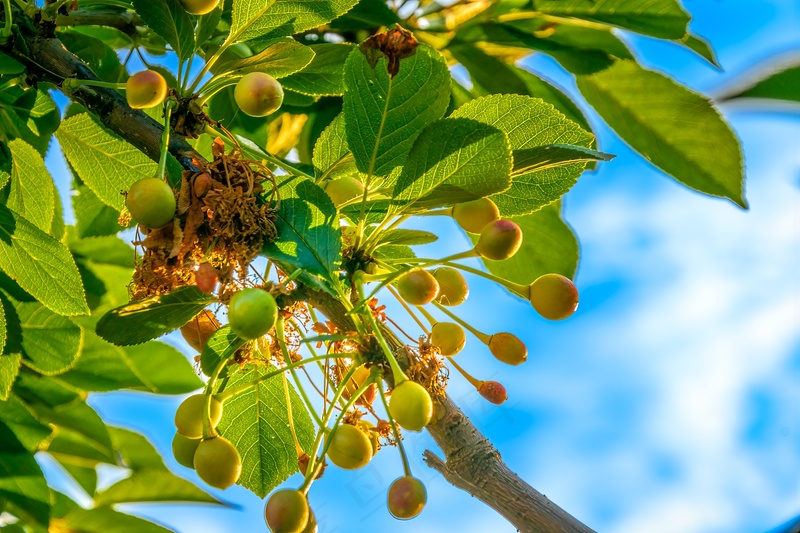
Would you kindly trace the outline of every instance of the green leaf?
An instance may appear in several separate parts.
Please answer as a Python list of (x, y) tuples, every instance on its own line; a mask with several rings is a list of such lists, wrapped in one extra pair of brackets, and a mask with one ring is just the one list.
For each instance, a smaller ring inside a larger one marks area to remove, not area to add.
[[(111, 464), (117, 464), (107, 427), (99, 416), (82, 398), (78, 397), (72, 401), (58, 405), (52, 406), (41, 403), (30, 402), (29, 405), (40, 421), (54, 426), (55, 437), (48, 446), (47, 451), (55, 456), (71, 455), (93, 459)], [(61, 446), (68, 443), (79, 445), (85, 450), (75, 454), (77, 447)]]
[(37, 451), (42, 442), (50, 436), (52, 430), (38, 421), (36, 417), (22, 401), (17, 396), (12, 393), (6, 401), (0, 402), (0, 423), (4, 424), (9, 428), (24, 447), (31, 452)]
[[(557, 273), (573, 279), (577, 269), (579, 254), (578, 242), (572, 230), (560, 217), (560, 202), (556, 202), (530, 214), (512, 219), (521, 229), (524, 236), (520, 250), (510, 259), (503, 261), (485, 261), (484, 264), (489, 272), (505, 279), (524, 285), (528, 285), (541, 275), (548, 273)], [(477, 236), (471, 235), (473, 242), (477, 242)]]
[(179, 350), (162, 342), (152, 341), (146, 344), (125, 347), (125, 350), (129, 359), (140, 375), (143, 383), (152, 392), (160, 394), (185, 394), (201, 387), (202, 383), (195, 373), (191, 363)]
[(87, 113), (80, 113), (69, 118), (63, 122), (56, 134), (66, 158), (83, 182), (107, 205), (120, 212), (126, 203), (121, 191), (127, 191), (132, 184), (140, 179), (154, 176), (158, 166), (139, 150), (106, 129)]
[(356, 4), (357, 0), (306, 0), (299, 2), (295, 0), (236, 0), (233, 5), (231, 35), (235, 35), (237, 41), (243, 41), (286, 36), (291, 35), (326, 24), (346, 12)]
[(118, 512), (104, 507), (95, 509), (81, 509), (73, 511), (62, 518), (61, 523), (65, 529), (71, 533), (172, 533), (168, 529), (156, 524), (137, 517)]
[(399, 23), (400, 19), (396, 13), (390, 8), (384, 0), (360, 0), (352, 9), (342, 16), (332, 21), (330, 26), (340, 31), (349, 32), (360, 30), (370, 30), (381, 26), (388, 27), (392, 27), (395, 23)]
[(689, 31), (683, 38), (676, 41), (705, 59), (720, 70), (723, 70), (714, 51), (710, 44), (704, 39), (696, 35)]
[(353, 45), (347, 44), (334, 44), (329, 43), (310, 46), (314, 53), (314, 58), (304, 69), (285, 78), (281, 82), (283, 86), (300, 93), (317, 96), (334, 95), (342, 95), (344, 91), (344, 77), (343, 66), (348, 56), (353, 49)]
[(64, 245), (37, 228), (33, 224), (4, 206), (0, 204), (0, 269), (49, 309), (62, 315), (73, 315), (88, 314), (89, 310), (85, 298), (81, 279), (72, 256)]
[(37, 302), (32, 303), (20, 303), (15, 306), (22, 328), (23, 363), (44, 375), (54, 375), (62, 373), (75, 365), (80, 354), (82, 343), (82, 330), (68, 318), (54, 313)]
[(242, 339), (232, 332), (229, 326), (224, 326), (212, 334), (205, 346), (200, 356), (200, 365), (202, 372), (208, 376), (212, 376), (215, 370), (220, 363), (229, 359), (239, 348), (245, 344), (246, 340)]
[(93, 261), (97, 263), (124, 267), (132, 269), (134, 266), (136, 254), (134, 249), (127, 243), (120, 238), (114, 235), (92, 237), (76, 239), (72, 231), (68, 238), (67, 244), (71, 252), (76, 255)]
[(758, 99), (781, 100), (793, 102), (800, 102), (800, 67), (795, 59), (793, 64), (775, 63), (769, 64), (766, 68), (745, 76), (732, 87), (715, 99), (722, 102), (737, 99), (749, 98)]
[(394, 189), (391, 212), (401, 211), (410, 206), (421, 208), (433, 208), (476, 199), (506, 190), (511, 184), (510, 175), (512, 167), (511, 149), (508, 138), (501, 130), (478, 121), (464, 118), (447, 118), (429, 125), (416, 140)]
[(0, 400), (6, 400), (11, 390), (11, 388), (19, 372), (22, 356), (18, 353), (13, 353), (11, 354), (0, 354)]
[[(222, 419), (218, 427), (219, 432), (234, 445), (242, 457), (243, 474), (238, 483), (263, 498), (273, 489), (298, 470), (297, 455), (289, 424), (283, 378), (279, 375), (227, 400)], [(299, 443), (304, 450), (310, 450), (314, 437), (314, 428), (304, 405), (292, 386), (288, 383), (291, 400), (294, 426)], [(227, 388), (231, 389), (248, 383), (273, 369), (249, 364), (230, 379)]]
[(401, 166), (417, 137), (427, 125), (441, 118), (447, 107), (450, 95), (449, 73), (444, 59), (439, 52), (427, 45), (423, 44), (417, 47), (414, 55), (400, 61), (399, 73), (391, 79), (387, 71), (387, 59), (381, 58), (373, 69), (364, 54), (358, 49), (353, 50), (346, 61), (344, 68), (345, 89), (343, 111), (347, 125), (347, 141), (359, 171), (377, 176), (386, 176), (396, 167)]
[(101, 491), (94, 498), (95, 505), (99, 507), (125, 503), (146, 502), (191, 502), (213, 504), (220, 504), (221, 502), (198, 487), (166, 470), (151, 469), (135, 471), (127, 478), (121, 480)]
[(216, 66), (215, 70), (221, 75), (231, 74), (241, 75), (251, 72), (263, 72), (277, 79), (285, 77), (300, 71), (312, 62), (315, 53), (311, 48), (291, 39), (282, 39), (267, 46), (264, 50), (253, 56), (232, 60)]
[(77, 363), (73, 368), (59, 376), (63, 381), (83, 390), (102, 392), (124, 389), (142, 390), (160, 394), (185, 394), (201, 387), (202, 383), (194, 372), (192, 366), (182, 353), (170, 346), (159, 342), (151, 342), (138, 347), (125, 349), (114, 345), (105, 341), (91, 331), (84, 331), (84, 345)]
[(289, 176), (277, 186), (281, 201), (276, 220), (278, 238), (264, 248), (264, 254), (269, 258), (287, 265), (289, 271), (300, 268), (304, 270), (303, 280), (312, 280), (308, 273), (333, 283), (338, 270), (341, 253), (341, 231), (339, 227), (337, 213), (329, 196), (310, 179), (296, 176)]
[(746, 209), (742, 155), (738, 140), (731, 129), (708, 99), (678, 84), (664, 75), (641, 68), (635, 61), (618, 61), (610, 68), (591, 75), (577, 77), (578, 87), (586, 99), (611, 127), (633, 148), (658, 167), (688, 187), (710, 195), (726, 197), (741, 207)]
[(122, 65), (116, 51), (104, 39), (108, 36), (96, 34), (97, 27), (92, 29), (93, 35), (88, 35), (83, 32), (74, 31), (70, 29), (59, 32), (59, 39), (69, 51), (88, 63), (94, 73), (102, 79), (107, 81), (118, 82), (125, 81), (128, 76), (126, 69)]
[(44, 232), (49, 232), (51, 227), (55, 211), (55, 197), (57, 193), (52, 179), (44, 164), (43, 158), (32, 146), (21, 140), (17, 139), (8, 143), (12, 156), (11, 184), (8, 199), (6, 205), (33, 223)]
[(393, 245), (397, 246), (402, 245), (419, 245), (432, 243), (438, 240), (438, 236), (432, 233), (425, 231), (409, 229), (396, 229), (382, 232), (378, 242), (378, 246)]
[(354, 175), (358, 173), (354, 159), (349, 149), (346, 137), (347, 133), (344, 114), (340, 113), (324, 130), (315, 144), (312, 161), (318, 182), (348, 175)]
[(537, 170), (556, 167), (577, 162), (600, 161), (609, 161), (615, 157), (614, 155), (596, 151), (584, 147), (559, 144), (554, 144), (513, 151), (514, 162), (513, 171), (514, 175), (525, 174)]
[(13, 504), (21, 513), (20, 518), (43, 527), (48, 528), (50, 514), (50, 493), (47, 483), (41, 470), (33, 456), (19, 441), (11, 430), (4, 424), (0, 423), (0, 498)]
[[(4, 350), (6, 346), (7, 334), (7, 323), (5, 313), (4, 306), (2, 302), (0, 302), (0, 355), (4, 353)], [(0, 399), (5, 399), (1, 396), (5, 393), (2, 389), (3, 380), (0, 377)], [(0, 368), (3, 366), (0, 364)]]
[(97, 323), (96, 331), (100, 337), (116, 345), (125, 346), (141, 344), (181, 327), (215, 299), (214, 297), (203, 293), (195, 286), (186, 286), (178, 289), (168, 294), (156, 295), (124, 305), (106, 313)]
[(118, 222), (119, 212), (105, 204), (85, 185), (78, 185), (74, 190), (72, 201), (73, 211), (75, 215), (77, 235), (80, 238), (113, 235), (123, 229)]
[(576, 18), (616, 26), (659, 38), (674, 39), (681, 39), (686, 33), (690, 17), (683, 9), (677, 0), (534, 0), (534, 9), (544, 14), (560, 17)]
[[(493, 95), (473, 100), (456, 110), (451, 116), (474, 119), (496, 127), (507, 134), (513, 151), (517, 151), (554, 144), (564, 144), (591, 147), (593, 136), (562, 115), (550, 105), (540, 100), (520, 95)], [(492, 196), (492, 200), (497, 204), (502, 216), (507, 217), (530, 213), (558, 199), (573, 186), (583, 169), (584, 164), (578, 163), (554, 168), (545, 168), (514, 176), (511, 187), (503, 193)]]
[(93, 496), (96, 491), (98, 479), (97, 470), (93, 467), (80, 466), (66, 462), (57, 461), (61, 466), (90, 497)]
[(195, 48), (194, 29), (195, 25), (193, 20), (178, 0), (160, 0), (155, 2), (150, 0), (133, 0), (133, 6), (136, 12), (153, 31), (164, 39), (172, 48), (181, 60), (188, 60), (194, 53)]
[(159, 452), (147, 438), (139, 433), (124, 428), (109, 426), (108, 428), (114, 449), (120, 456), (122, 460), (120, 465), (135, 471), (155, 469), (168, 470)]
[(219, 5), (206, 14), (198, 17), (198, 23), (196, 33), (196, 47), (199, 48), (205, 43), (212, 38), (215, 33), (222, 16), (223, 6), (223, 2), (220, 2)]
[(0, 75), (9, 75), (20, 74), (25, 71), (25, 67), (20, 63), (14, 59), (4, 53), (0, 52)]

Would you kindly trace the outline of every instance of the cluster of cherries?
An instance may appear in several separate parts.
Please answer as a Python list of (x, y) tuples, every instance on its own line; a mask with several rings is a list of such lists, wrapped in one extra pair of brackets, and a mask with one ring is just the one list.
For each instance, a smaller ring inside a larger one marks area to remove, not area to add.
[[(556, 273), (542, 275), (528, 285), (517, 284), (454, 262), (467, 257), (480, 257), (491, 262), (509, 259), (521, 248), (522, 232), (514, 221), (501, 219), (496, 205), (488, 197), (454, 205), (447, 213), (466, 231), (477, 235), (477, 243), (469, 251), (436, 261), (410, 259), (393, 262), (377, 262), (371, 273), (357, 272), (352, 279), (362, 290), (365, 283), (377, 282), (394, 294), (427, 334), (419, 344), (446, 358), (487, 400), (500, 405), (508, 398), (501, 383), (474, 379), (452, 359), (465, 347), (467, 330), (486, 345), (498, 361), (517, 366), (527, 359), (528, 350), (524, 343), (510, 332), (484, 334), (455, 315), (449, 308), (465, 303), (470, 291), (462, 270), (490, 278), (529, 301), (538, 313), (549, 320), (561, 320), (571, 315), (578, 305), (578, 293), (572, 281)], [(350, 407), (357, 402), (371, 403), (379, 391), (403, 458), (405, 474), (390, 485), (387, 500), (390, 513), (401, 520), (419, 515), (428, 500), (424, 484), (410, 473), (397, 428), (419, 432), (432, 421), (435, 406), (428, 390), (402, 372), (384, 341), (384, 353), (393, 373), (393, 388), (386, 402), (379, 375), (358, 361), (349, 367), (338, 359), (346, 374), (338, 388), (333, 402), (342, 396)], [(199, 477), (211, 486), (224, 490), (239, 481), (243, 463), (235, 445), (217, 432), (225, 401), (238, 391), (212, 392), (214, 377), (204, 394), (189, 396), (179, 407), (175, 416), (176, 433), (172, 443), (174, 457), (181, 465), (195, 469)], [(366, 466), (379, 449), (378, 434), (374, 425), (362, 419), (351, 423), (343, 421), (344, 410), (330, 430), (323, 424), (317, 439), (325, 438), (321, 456), (311, 460), (318, 473), (325, 458), (340, 468), (353, 470)], [(262, 287), (242, 288), (231, 297), (227, 312), (230, 329), (243, 340), (253, 341), (269, 334), (284, 344), (282, 322), (274, 296)], [(173, 221), (176, 209), (176, 194), (164, 180), (156, 177), (139, 180), (128, 189), (126, 204), (132, 218), (144, 228), (157, 229)], [(314, 472), (306, 472), (307, 480), (299, 490), (284, 489), (274, 492), (265, 503), (265, 520), (273, 533), (315, 533), (319, 526), (305, 496)], [(240, 77), (233, 92), (236, 103), (244, 113), (260, 118), (276, 111), (283, 102), (283, 91), (279, 83), (266, 73), (252, 72)], [(157, 71), (147, 70), (132, 75), (124, 86), (130, 107), (140, 109), (162, 105), (170, 92), (166, 81)], [(342, 177), (322, 184), (337, 208), (364, 198), (364, 183), (354, 177)], [(212, 313), (204, 311), (181, 329), (188, 342), (200, 352), (219, 325)], [(212, 293), (217, 283), (216, 272), (206, 262), (197, 268), (196, 283), (203, 292)], [(218, 6), (219, 0), (180, 0), (189, 13), (203, 15)], [(372, 309), (361, 308), (366, 332), (381, 337)], [(431, 303), (453, 320), (437, 321), (424, 308)], [(277, 369), (279, 373), (306, 363), (291, 361), (284, 352), (285, 368)], [(430, 322), (428, 329), (414, 313), (419, 312)], [(303, 471), (302, 450), (298, 450), (299, 465)], [(361, 305), (371, 300), (362, 294)]]

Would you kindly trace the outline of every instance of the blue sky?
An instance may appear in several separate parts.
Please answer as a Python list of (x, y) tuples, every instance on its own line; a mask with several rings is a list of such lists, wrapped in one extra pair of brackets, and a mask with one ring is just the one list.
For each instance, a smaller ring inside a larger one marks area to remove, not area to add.
[[(526, 365), (512, 369), (497, 362), (472, 338), (458, 361), (479, 378), (502, 381), (511, 399), (501, 407), (489, 405), (455, 374), (448, 391), (498, 449), (510, 467), (541, 492), (598, 531), (616, 533), (760, 533), (800, 514), (800, 181), (800, 107), (783, 111), (730, 105), (721, 108), (744, 145), (751, 210), (743, 212), (727, 201), (700, 196), (676, 184), (627, 148), (596, 116), (590, 115), (602, 149), (619, 157), (584, 176), (566, 198), (566, 216), (581, 239), (582, 260), (577, 280), (582, 302), (576, 316), (562, 323), (547, 323), (528, 306), (485, 280), (470, 278), (472, 293), (460, 313), (482, 331), (511, 331), (527, 342), (532, 352)], [(483, 504), (451, 486), (421, 462), (422, 451), (437, 448), (425, 433), (406, 437), (414, 473), (428, 485), (429, 504), (420, 517), (409, 523), (394, 520), (385, 509), (385, 490), (402, 471), (396, 449), (385, 449), (364, 469), (350, 473), (331, 467), (311, 491), (311, 501), (324, 533), (371, 531), (426, 533), (440, 531), (511, 533), (514, 528)], [(711, 41), (725, 70), (721, 73), (679, 47), (639, 36), (623, 35), (643, 62), (704, 93), (718, 92), (739, 74), (771, 55), (800, 49), (800, 5), (796, 1), (686, 0), (684, 5), (694, 16), (691, 29)], [(219, 496), (240, 506), (237, 510), (195, 506), (137, 505), (126, 508), (184, 533), (262, 531), (262, 500), (236, 486)], [(169, 458), (173, 413), (180, 400), (133, 393), (95, 395), (90, 401), (108, 422), (141, 430), (158, 446), (178, 473), (197, 479)], [(435, 218), (435, 229), (448, 236), (429, 249), (441, 255), (466, 249), (468, 242), (450, 220)], [(545, 57), (529, 57), (524, 64), (574, 93), (573, 81)], [(47, 159), (55, 175), (64, 176), (57, 153)], [(168, 339), (192, 354), (180, 337)], [(46, 468), (55, 480), (61, 479), (54, 467)], [(120, 474), (106, 470), (107, 482)], [(298, 486), (298, 476), (285, 485)]]

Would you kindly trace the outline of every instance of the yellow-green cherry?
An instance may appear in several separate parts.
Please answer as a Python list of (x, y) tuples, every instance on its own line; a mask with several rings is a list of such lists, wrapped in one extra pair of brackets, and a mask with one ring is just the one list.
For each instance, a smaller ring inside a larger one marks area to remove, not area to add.
[(306, 498), (301, 492), (296, 490), (285, 489), (277, 491), (270, 496), (265, 507), (265, 519), (271, 533), (303, 533), (309, 521), (311, 512)]
[(132, 184), (127, 193), (126, 200), (126, 205), (134, 221), (144, 227), (153, 229), (162, 227), (173, 220), (176, 208), (176, 200), (172, 188), (161, 179), (152, 177), (141, 179)]
[(230, 328), (240, 338), (250, 340), (258, 338), (269, 332), (277, 321), (277, 305), (273, 296), (265, 290), (257, 288), (245, 288), (236, 293), (229, 302), (228, 315)]
[(240, 79), (234, 90), (234, 98), (238, 106), (245, 114), (255, 117), (262, 117), (270, 114), (279, 109), (283, 102), (284, 94), (282, 87), (277, 80), (268, 74), (260, 72), (251, 72)]
[(389, 404), (389, 411), (393, 419), (404, 429), (412, 431), (421, 431), (431, 420), (433, 413), (433, 405), (431, 397), (427, 390), (416, 382), (405, 380), (393, 389)]
[(455, 221), (466, 231), (472, 233), (479, 234), (486, 225), (500, 218), (499, 211), (494, 202), (487, 198), (482, 198), (475, 200), (456, 204), (452, 207), (451, 214)]
[(579, 295), (576, 287), (570, 279), (556, 273), (550, 273), (538, 277), (529, 287), (529, 300), (536, 311), (543, 317), (550, 320), (562, 320), (572, 315), (577, 308)]
[(126, 97), (130, 107), (136, 109), (143, 109), (156, 106), (164, 102), (167, 95), (168, 86), (166, 81), (161, 74), (153, 70), (144, 70), (134, 74), (126, 81)]

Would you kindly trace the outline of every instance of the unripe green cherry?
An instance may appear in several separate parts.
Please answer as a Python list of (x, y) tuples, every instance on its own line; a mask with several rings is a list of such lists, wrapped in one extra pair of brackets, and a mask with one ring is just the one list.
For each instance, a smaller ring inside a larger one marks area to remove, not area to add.
[(325, 185), (324, 189), (337, 208), (351, 200), (362, 197), (364, 192), (364, 187), (361, 181), (355, 178), (348, 176), (339, 178), (330, 181)]
[(248, 115), (256, 117), (262, 117), (273, 113), (281, 106), (284, 96), (283, 90), (279, 82), (269, 75), (261, 72), (251, 72), (242, 77), (235, 87), (234, 98), (239, 108)]
[(550, 273), (539, 276), (529, 287), (529, 300), (537, 312), (543, 317), (550, 320), (562, 320), (572, 315), (577, 308), (579, 295), (576, 287), (570, 279), (555, 273)]
[(389, 411), (392, 417), (404, 429), (412, 431), (421, 431), (430, 421), (433, 415), (433, 402), (427, 390), (419, 384), (409, 380), (405, 380), (392, 390), (389, 406)]
[(421, 305), (428, 304), (438, 296), (439, 286), (434, 276), (426, 270), (418, 268), (414, 268), (400, 277), (396, 282), (396, 288), (401, 297), (407, 302), (413, 305)]
[(420, 480), (410, 476), (404, 476), (395, 480), (389, 488), (387, 502), (390, 513), (397, 519), (405, 520), (413, 518), (420, 514), (426, 504), (427, 498), (426, 488)]
[(161, 74), (152, 70), (144, 70), (134, 74), (126, 81), (126, 96), (129, 106), (134, 109), (143, 109), (153, 107), (162, 103), (166, 99), (168, 89), (167, 82)]
[(493, 201), (488, 198), (482, 198), (476, 200), (455, 204), (452, 208), (451, 213), (458, 225), (468, 232), (477, 234), (481, 232), (486, 225), (500, 218), (499, 211)]
[(187, 468), (194, 469), (194, 456), (201, 441), (201, 439), (192, 439), (184, 436), (179, 433), (176, 433), (172, 442), (172, 448), (173, 456), (179, 464)]
[(242, 339), (252, 340), (261, 337), (270, 331), (277, 321), (277, 305), (272, 295), (263, 289), (255, 288), (245, 288), (236, 293), (229, 302), (228, 314), (230, 329)]
[(438, 322), (431, 327), (430, 341), (431, 345), (437, 347), (443, 356), (451, 356), (455, 355), (461, 351), (465, 345), (466, 339), (465, 331), (460, 325), (450, 322)]
[[(178, 408), (175, 415), (175, 423), (178, 433), (189, 438), (201, 438), (203, 435), (203, 419), (205, 415), (205, 395), (201, 394), (195, 394), (185, 399)], [(217, 400), (212, 396), (210, 402), (210, 425), (215, 428), (222, 416), (222, 403)]]
[(219, 436), (201, 440), (195, 453), (194, 460), (194, 467), (199, 477), (210, 486), (220, 489), (225, 489), (237, 482), (241, 474), (242, 467), (241, 458), (235, 447), (224, 437)]
[(265, 507), (265, 519), (271, 533), (303, 533), (310, 519), (311, 512), (306, 498), (300, 491), (285, 489), (277, 491), (270, 496)]
[(433, 275), (439, 286), (439, 292), (436, 300), (441, 304), (447, 306), (456, 306), (462, 304), (467, 298), (469, 294), (469, 288), (465, 278), (458, 270), (448, 267), (441, 267), (433, 270)]
[(522, 233), (518, 225), (509, 220), (497, 220), (484, 227), (476, 244), (475, 249), (483, 258), (496, 261), (500, 261), (508, 259), (514, 255), (520, 247), (522, 242)]
[(167, 224), (173, 219), (176, 208), (176, 200), (173, 191), (169, 185), (159, 178), (143, 178), (132, 184), (127, 194), (126, 205), (134, 221), (147, 228), (159, 228)]
[(496, 358), (502, 362), (512, 365), (518, 365), (526, 361), (528, 353), (526, 345), (518, 338), (511, 333), (501, 332), (491, 336), (488, 345), (491, 352)]
[(220, 1), (221, 0), (180, 0), (181, 3), (186, 11), (191, 14), (198, 15), (204, 15), (216, 8)]
[(333, 464), (341, 468), (351, 470), (361, 468), (370, 462), (373, 454), (372, 445), (367, 435), (361, 430), (352, 425), (346, 424), (340, 424), (329, 437), (330, 441), (327, 453), (328, 457)]

